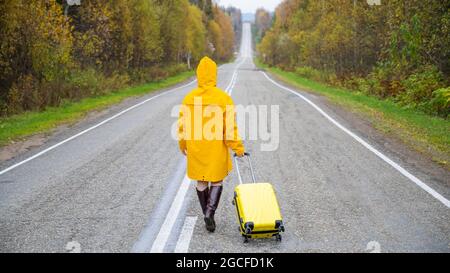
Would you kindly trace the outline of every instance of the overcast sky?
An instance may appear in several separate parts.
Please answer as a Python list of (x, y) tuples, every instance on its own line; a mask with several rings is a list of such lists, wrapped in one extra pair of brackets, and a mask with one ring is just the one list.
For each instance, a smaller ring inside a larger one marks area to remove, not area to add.
[(274, 11), (276, 6), (283, 0), (218, 0), (215, 2), (218, 2), (221, 6), (225, 6), (226, 7), (230, 5), (234, 6), (240, 9), (241, 9), (241, 11), (245, 13), (250, 13), (248, 12), (254, 13), (258, 7), (263, 7), (268, 10), (270, 11)]

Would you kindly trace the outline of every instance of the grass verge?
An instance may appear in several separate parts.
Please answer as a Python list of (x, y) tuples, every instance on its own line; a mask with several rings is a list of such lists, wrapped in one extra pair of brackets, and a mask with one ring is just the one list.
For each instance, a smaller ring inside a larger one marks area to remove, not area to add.
[(184, 81), (195, 74), (193, 71), (187, 71), (163, 80), (118, 90), (105, 95), (86, 98), (76, 102), (67, 102), (58, 107), (50, 107), (43, 111), (39, 112), (27, 112), (4, 118), (0, 118), (0, 146), (4, 146), (13, 141), (19, 140), (25, 137), (38, 133), (43, 133), (48, 132), (61, 124), (72, 123), (81, 119), (89, 112), (95, 110), (100, 110), (112, 105), (120, 102), (127, 98), (146, 94), (150, 92), (166, 88)]
[(363, 93), (343, 89), (330, 86), (301, 77), (292, 72), (288, 72), (275, 67), (270, 67), (262, 63), (258, 60), (255, 60), (255, 64), (259, 67), (265, 69), (283, 81), (304, 90), (320, 94), (326, 97), (332, 102), (343, 107), (368, 119), (375, 128), (389, 135), (393, 135), (409, 146), (418, 151), (429, 156), (434, 161), (450, 170), (450, 121), (443, 118), (431, 116), (417, 110), (404, 108), (393, 102), (388, 100), (381, 100), (375, 97), (367, 95)]

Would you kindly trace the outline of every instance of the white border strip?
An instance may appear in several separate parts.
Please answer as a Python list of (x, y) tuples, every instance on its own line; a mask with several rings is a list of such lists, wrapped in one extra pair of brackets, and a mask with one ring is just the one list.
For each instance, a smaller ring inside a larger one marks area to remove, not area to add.
[(184, 199), (188, 189), (191, 184), (191, 180), (186, 175), (181, 183), (180, 187), (171, 206), (163, 223), (160, 228), (159, 232), (152, 245), (150, 252), (153, 253), (162, 253), (164, 250), (167, 241), (177, 218), (181, 209)]
[(239, 68), (246, 60), (244, 57), (243, 60), (237, 64), (232, 76), (232, 78), (229, 84), (225, 90), (230, 96), (233, 90), (234, 86), (235, 85), (238, 72), (237, 70), (239, 69)]
[(40, 152), (28, 158), (9, 167), (1, 171), (0, 170), (0, 175), (4, 174), (42, 155), (56, 148), (61, 145), (89, 132), (90, 131), (97, 128), (114, 119), (128, 112), (133, 109), (138, 107), (146, 103), (163, 95), (166, 95), (173, 92), (177, 90), (191, 85), (197, 81), (195, 79), (187, 84), (180, 86), (165, 92), (159, 94), (145, 100), (126, 109), (108, 118), (97, 124), (66, 139)]
[(175, 248), (174, 253), (188, 253), (190, 243), (195, 226), (198, 216), (193, 216), (195, 217), (186, 217), (184, 224)]
[(384, 161), (390, 165), (402, 174), (420, 187), (442, 203), (448, 208), (450, 208), (450, 201), (430, 187), (392, 160), (373, 147), (358, 136), (349, 130), (339, 123), (311, 101), (302, 95), (276, 82), (269, 77), (266, 73), (261, 71), (262, 74), (271, 82), (275, 85), (301, 98), (302, 99), (314, 108), (328, 120), (357, 141)]

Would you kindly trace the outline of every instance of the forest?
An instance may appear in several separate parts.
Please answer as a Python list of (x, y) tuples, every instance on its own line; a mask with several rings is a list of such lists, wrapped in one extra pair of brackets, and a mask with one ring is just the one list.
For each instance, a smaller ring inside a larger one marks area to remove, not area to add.
[(354, 0), (284, 0), (277, 8), (273, 15), (262, 9), (256, 12), (255, 32), (257, 41), (261, 39), (257, 46), (259, 57), (264, 63), (297, 73), (301, 77), (307, 78), (332, 85), (394, 101), (403, 107), (418, 109), (429, 114), (448, 118), (450, 111), (450, 1), (446, 0), (425, 1), (421, 0), (381, 0), (379, 6), (372, 3), (378, 1)]
[(235, 33), (241, 32), (240, 11), (234, 8), (223, 9), (210, 0), (81, 0), (80, 5), (68, 5), (66, 0), (0, 0), (0, 116), (8, 116), (28, 111), (40, 111), (49, 106), (57, 106), (67, 101), (76, 101), (86, 97), (101, 95), (127, 86), (159, 80), (193, 68), (202, 56), (207, 55), (219, 62), (226, 62), (233, 58), (235, 49)]

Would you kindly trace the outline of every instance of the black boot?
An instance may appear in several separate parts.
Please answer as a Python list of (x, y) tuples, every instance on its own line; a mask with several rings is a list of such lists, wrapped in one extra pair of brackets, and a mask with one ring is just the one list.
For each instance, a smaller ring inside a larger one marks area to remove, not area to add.
[(203, 215), (207, 214), (206, 213), (207, 206), (209, 194), (209, 188), (204, 189), (206, 190), (200, 191), (197, 189), (196, 188), (198, 198), (202, 209)]
[(206, 229), (211, 232), (214, 232), (216, 227), (214, 216), (216, 210), (218, 206), (222, 191), (223, 187), (224, 186), (211, 186), (209, 192), (209, 197), (205, 214), (205, 216), (204, 220), (206, 225)]

